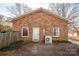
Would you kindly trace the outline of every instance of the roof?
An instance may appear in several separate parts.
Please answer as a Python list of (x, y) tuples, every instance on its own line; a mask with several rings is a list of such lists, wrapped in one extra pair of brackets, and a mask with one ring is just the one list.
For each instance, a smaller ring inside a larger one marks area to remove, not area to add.
[(12, 22), (22, 18), (35, 13), (39, 12), (43, 12), (56, 17), (63, 20), (64, 21), (68, 23), (68, 20), (63, 17), (59, 16), (55, 14), (53, 14), (55, 13), (51, 11), (43, 8), (39, 8), (37, 9), (32, 11), (25, 14), (23, 14), (14, 18), (13, 18)]

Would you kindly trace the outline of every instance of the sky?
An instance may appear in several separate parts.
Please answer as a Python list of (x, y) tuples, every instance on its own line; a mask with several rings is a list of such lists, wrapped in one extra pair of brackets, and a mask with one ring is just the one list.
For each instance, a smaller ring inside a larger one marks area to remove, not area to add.
[(8, 13), (9, 15), (9, 12), (7, 8), (7, 7), (12, 5), (13, 4), (1, 3), (0, 4), (0, 14), (2, 14), (6, 16), (8, 15), (9, 16)]
[[(0, 14), (4, 15), (8, 17), (10, 16), (10, 13), (7, 8), (9, 6), (13, 6), (15, 4), (13, 3), (0, 3)], [(27, 5), (33, 9), (35, 9), (41, 7), (46, 8), (47, 9), (49, 5), (49, 3), (29, 3), (31, 4), (27, 3)]]
[(6, 16), (10, 16), (8, 15), (10, 14), (6, 7), (9, 6), (14, 5), (12, 4), (17, 2), (18, 3), (27, 3), (28, 6), (34, 9), (41, 7), (46, 8), (48, 8), (48, 4), (51, 3), (79, 3), (79, 0), (0, 0), (0, 14), (2, 14)]

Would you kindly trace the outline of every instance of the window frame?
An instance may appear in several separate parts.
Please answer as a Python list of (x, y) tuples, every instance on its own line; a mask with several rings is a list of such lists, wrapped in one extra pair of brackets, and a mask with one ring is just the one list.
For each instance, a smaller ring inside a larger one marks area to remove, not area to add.
[[(27, 27), (22, 27), (21, 30), (21, 37), (28, 37), (29, 35), (29, 28)], [(23, 36), (23, 30), (24, 28), (27, 29), (27, 36)]]
[[(53, 37), (60, 37), (60, 28), (58, 27), (53, 27)], [(58, 32), (58, 34), (54, 35), (54, 30), (55, 28), (57, 32), (56, 33)]]

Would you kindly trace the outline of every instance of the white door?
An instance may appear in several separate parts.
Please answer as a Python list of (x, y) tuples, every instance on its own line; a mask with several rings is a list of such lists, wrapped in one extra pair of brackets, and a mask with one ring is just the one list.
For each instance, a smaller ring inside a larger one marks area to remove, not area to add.
[(33, 40), (34, 42), (38, 42), (39, 40), (39, 27), (33, 27)]

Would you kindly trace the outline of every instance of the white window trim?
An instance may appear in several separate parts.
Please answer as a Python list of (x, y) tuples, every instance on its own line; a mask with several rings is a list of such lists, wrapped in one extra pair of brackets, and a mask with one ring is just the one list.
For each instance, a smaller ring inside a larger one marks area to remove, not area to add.
[[(53, 37), (60, 37), (60, 31), (59, 27), (54, 27), (53, 28)], [(56, 28), (58, 31), (58, 35), (54, 36), (54, 29)]]
[[(27, 27), (22, 27), (21, 30), (21, 37), (28, 37), (29, 35), (29, 28)], [(23, 28), (26, 28), (28, 32), (28, 36), (23, 36)]]

